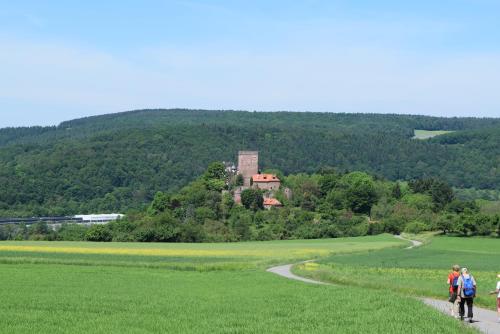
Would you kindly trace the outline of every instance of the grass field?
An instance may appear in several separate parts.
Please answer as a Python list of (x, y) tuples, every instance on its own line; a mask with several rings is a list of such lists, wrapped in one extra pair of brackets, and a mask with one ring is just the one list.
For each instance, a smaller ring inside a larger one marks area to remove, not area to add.
[(219, 270), (263, 269), (275, 264), (300, 261), (306, 259), (318, 258), (333, 254), (367, 251), (401, 246), (401, 242), (390, 236), (383, 236), (352, 238), (313, 240), (298, 240), (257, 242), (197, 244), (175, 243), (102, 243), (80, 242), (40, 242), (14, 241), (0, 242), (0, 263), (27, 263), (64, 264), (139, 267), (151, 267), (184, 270), (196, 270), (200, 271)]
[(371, 252), (363, 252), (354, 254), (331, 256), (319, 261), (319, 265), (311, 268), (300, 266), (295, 269), (297, 273), (322, 280), (377, 289), (385, 289), (410, 295), (435, 297), (446, 300), (448, 292), (446, 282), (449, 269), (454, 263), (467, 267), (475, 277), (478, 283), (478, 296), (475, 301), (480, 305), (492, 309), (496, 309), (496, 299), (487, 293), (494, 289), (497, 281), (496, 276), (500, 269), (498, 254), (500, 254), (500, 239), (475, 238), (433, 237), (429, 243), (419, 248), (411, 249), (387, 249)]
[(436, 136), (445, 134), (450, 133), (455, 131), (447, 131), (439, 130), (435, 131), (425, 130), (414, 130), (414, 139), (419, 139), (423, 140), (424, 139), (428, 139)]
[(0, 301), (0, 333), (271, 333), (402, 333), (473, 333), (473, 331), (427, 307), (417, 300), (391, 292), (353, 287), (317, 286), (284, 279), (262, 270), (271, 263), (282, 263), (311, 258), (379, 250), (383, 248), (401, 247), (404, 243), (388, 235), (373, 237), (324, 240), (260, 242), (225, 244), (156, 244), (88, 243), (0, 242)]

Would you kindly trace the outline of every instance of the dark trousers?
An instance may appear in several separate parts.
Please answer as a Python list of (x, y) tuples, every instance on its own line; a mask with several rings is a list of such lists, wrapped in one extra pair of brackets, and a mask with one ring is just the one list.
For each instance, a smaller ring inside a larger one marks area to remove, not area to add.
[(465, 311), (465, 304), (467, 304), (467, 310), (468, 308), (467, 316), (468, 318), (472, 318), (473, 316), (473, 298), (461, 298), (459, 306), (459, 315), (462, 317), (464, 317)]

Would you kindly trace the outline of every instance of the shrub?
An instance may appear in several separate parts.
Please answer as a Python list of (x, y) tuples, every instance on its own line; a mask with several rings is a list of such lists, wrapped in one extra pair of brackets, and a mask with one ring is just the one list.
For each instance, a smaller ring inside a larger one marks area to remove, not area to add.
[(153, 242), (155, 238), (155, 231), (153, 227), (149, 226), (142, 226), (134, 232), (134, 238), (136, 241), (143, 242)]
[(367, 234), (370, 235), (376, 235), (380, 234), (384, 232), (384, 224), (380, 223), (371, 223), (368, 225), (368, 229)]
[(401, 220), (391, 217), (389, 218), (384, 220), (383, 223), (384, 228), (384, 232), (395, 234), (399, 234), (403, 231), (404, 225), (404, 224)]
[(404, 231), (408, 233), (417, 234), (418, 234), (425, 231), (429, 229), (429, 226), (419, 221), (415, 221), (410, 223), (405, 227)]
[(241, 201), (245, 208), (254, 210), (255, 211), (259, 209), (263, 209), (263, 199), (262, 192), (257, 189), (249, 188), (251, 189), (246, 189), (242, 191), (241, 196)]
[(373, 180), (371, 176), (362, 172), (353, 172), (342, 176), (341, 183), (345, 190), (344, 194), (346, 203), (351, 210), (356, 213), (364, 213), (368, 214), (370, 212), (371, 208), (377, 201), (377, 196)]
[(181, 223), (180, 232), (180, 241), (183, 242), (200, 242), (204, 241), (205, 237), (204, 231), (202, 227), (202, 226), (191, 220), (182, 224)]
[(236, 238), (232, 235), (232, 231), (222, 222), (216, 220), (206, 219), (203, 225), (203, 230), (206, 237), (205, 241), (210, 242), (220, 242), (235, 241)]
[(88, 229), (88, 227), (76, 224), (63, 224), (59, 230), (57, 232), (57, 239), (59, 240), (70, 241), (81, 241), (85, 240), (85, 236)]
[(112, 240), (112, 234), (109, 228), (105, 225), (95, 224), (90, 227), (87, 231), (85, 235), (85, 240), (89, 241), (102, 242), (108, 242)]
[(419, 210), (431, 210), (433, 207), (433, 202), (431, 196), (426, 194), (417, 193), (415, 194), (409, 194), (405, 195), (402, 199), (403, 202), (409, 206), (415, 208)]

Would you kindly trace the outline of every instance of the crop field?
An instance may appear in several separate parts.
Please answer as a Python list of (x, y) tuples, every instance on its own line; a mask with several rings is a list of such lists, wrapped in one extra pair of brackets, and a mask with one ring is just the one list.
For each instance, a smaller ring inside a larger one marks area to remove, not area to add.
[(149, 244), (54, 242), (0, 242), (0, 249), (0, 333), (250, 333), (358, 333), (362, 332), (395, 333), (407, 332), (416, 333), (474, 333), (474, 331), (409, 297), (390, 291), (349, 287), (311, 285), (286, 279), (263, 271), (270, 263), (285, 263), (317, 257), (354, 256), (355, 252), (378, 252), (403, 247), (406, 243), (386, 235), (376, 237), (221, 244)]
[(429, 130), (414, 130), (414, 139), (419, 139), (423, 140), (424, 139), (428, 139), (436, 136), (445, 134), (450, 133), (455, 131), (449, 131), (437, 130), (433, 131)]
[(225, 269), (230, 270), (265, 268), (275, 264), (291, 262), (323, 257), (331, 254), (348, 253), (359, 251), (367, 251), (400, 246), (401, 242), (389, 236), (313, 240), (300, 240), (257, 242), (226, 243), (119, 243), (65, 242), (46, 242), (10, 241), (0, 242), (0, 263), (28, 263), (61, 264), (92, 265), (167, 268), (171, 269), (204, 271)]
[(475, 277), (478, 283), (478, 294), (475, 303), (490, 309), (496, 309), (496, 299), (487, 293), (494, 289), (497, 281), (496, 276), (500, 271), (500, 264), (497, 257), (500, 252), (500, 240), (487, 238), (433, 237), (429, 243), (421, 247), (413, 249), (387, 249), (371, 252), (330, 256), (319, 261), (319, 265), (310, 267), (304, 266), (299, 266), (294, 270), (299, 274), (325, 281), (367, 287), (374, 289), (385, 289), (410, 295), (436, 297), (442, 299), (447, 299), (448, 293), (446, 282), (449, 271), (453, 264), (458, 264), (463, 267), (467, 267)]

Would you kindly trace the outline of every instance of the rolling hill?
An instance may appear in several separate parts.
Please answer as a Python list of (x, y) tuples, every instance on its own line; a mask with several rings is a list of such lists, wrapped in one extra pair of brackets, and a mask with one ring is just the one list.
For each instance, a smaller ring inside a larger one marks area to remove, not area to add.
[[(171, 110), (142, 110), (71, 120), (52, 127), (6, 128), (0, 130), (0, 216), (70, 214), (103, 211), (125, 211), (129, 209), (140, 209), (151, 200), (156, 191), (174, 191), (195, 178), (214, 160), (234, 161), (239, 149), (259, 149), (261, 168), (277, 168), (285, 173), (312, 172), (326, 166), (336, 167), (339, 171), (350, 170), (366, 171), (385, 178), (406, 180), (427, 177), (441, 178), (456, 187), (494, 189), (500, 188), (500, 119), (453, 118), (395, 115), (274, 112), (216, 111), (175, 109)], [(413, 140), (414, 129), (455, 131), (424, 140)]]

